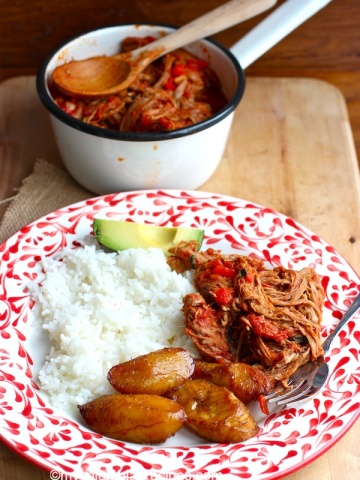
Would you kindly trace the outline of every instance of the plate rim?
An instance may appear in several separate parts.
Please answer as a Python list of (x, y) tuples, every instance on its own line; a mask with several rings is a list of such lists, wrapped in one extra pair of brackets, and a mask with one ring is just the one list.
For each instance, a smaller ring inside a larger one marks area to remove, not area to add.
[[(44, 215), (24, 226), (0, 245), (0, 260), (2, 259), (6, 246), (12, 245), (14, 241), (17, 241), (19, 236), (24, 229), (35, 226), (42, 221), (48, 221), (49, 216), (69, 213), (70, 209), (75, 209), (80, 208), (90, 202), (96, 203), (108, 197), (119, 198), (123, 198), (128, 195), (165, 194), (185, 194), (183, 199), (195, 197), (197, 198), (208, 197), (215, 199), (224, 199), (231, 200), (271, 211), (285, 219), (288, 219), (304, 231), (319, 238), (324, 244), (334, 249), (335, 253), (354, 274), (360, 283), (360, 278), (354, 267), (350, 264), (344, 256), (333, 247), (323, 238), (315, 233), (311, 230), (294, 219), (269, 207), (264, 206), (259, 203), (225, 194), (194, 190), (176, 189), (147, 189), (145, 190), (135, 190), (124, 192), (119, 192), (87, 198), (57, 209)], [(334, 436), (333, 440), (328, 442), (315, 452), (304, 460), (294, 465), (267, 478), (274, 480), (281, 478), (285, 475), (289, 475), (311, 463), (325, 453), (341, 439), (351, 428), (360, 416), (360, 408), (347, 423), (343, 429)], [(36, 458), (26, 452), (22, 452), (13, 445), (6, 438), (0, 429), (0, 439), (4, 445), (23, 459), (47, 472), (54, 470), (49, 467)], [(158, 448), (177, 448), (176, 446), (162, 447)], [(199, 447), (191, 445), (189, 450)]]

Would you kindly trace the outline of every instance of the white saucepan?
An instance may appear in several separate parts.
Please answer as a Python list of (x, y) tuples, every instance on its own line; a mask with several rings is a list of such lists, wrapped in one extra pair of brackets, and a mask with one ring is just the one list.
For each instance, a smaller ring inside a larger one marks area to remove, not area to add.
[(220, 112), (206, 120), (186, 128), (163, 132), (147, 132), (143, 133), (121, 132), (101, 128), (87, 124), (67, 114), (54, 103), (48, 86), (54, 67), (68, 61), (99, 55), (109, 55), (117, 53), (122, 39), (129, 36), (159, 36), (174, 29), (166, 26), (156, 25), (119, 25), (98, 29), (72, 39), (56, 49), (45, 61), (37, 74), (37, 89), (39, 97), (49, 112), (58, 147), (65, 166), (71, 175), (84, 187), (98, 195), (120, 191), (156, 188), (197, 189), (213, 175), (221, 160), (229, 134), (234, 113), (243, 95), (245, 88), (244, 70), (265, 52), (332, 0), (287, 0), (229, 50), (208, 39), (195, 42), (186, 47), (192, 54), (209, 61), (211, 67), (218, 75), (224, 92), (229, 101)]

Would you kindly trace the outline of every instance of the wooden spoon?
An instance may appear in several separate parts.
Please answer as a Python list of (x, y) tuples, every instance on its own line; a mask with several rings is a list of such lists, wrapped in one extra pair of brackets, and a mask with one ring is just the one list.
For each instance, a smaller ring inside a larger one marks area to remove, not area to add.
[(162, 55), (195, 41), (223, 30), (248, 19), (274, 6), (277, 0), (231, 0), (175, 31), (145, 46), (127, 53), (108, 56), (98, 56), (78, 61), (69, 62), (54, 69), (52, 76), (54, 82), (63, 93), (76, 96), (89, 96), (94, 97), (114, 94), (128, 87), (147, 66)]

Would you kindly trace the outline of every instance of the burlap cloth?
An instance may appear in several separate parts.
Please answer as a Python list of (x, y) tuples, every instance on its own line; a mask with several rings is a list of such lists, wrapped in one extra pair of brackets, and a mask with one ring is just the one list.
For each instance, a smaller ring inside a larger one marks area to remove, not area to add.
[(23, 227), (43, 216), (55, 210), (88, 198), (95, 197), (96, 195), (83, 188), (65, 171), (43, 160), (37, 160), (34, 166), (33, 172), (24, 180), (18, 192), (9, 205), (0, 224), (0, 244), (18, 231)]

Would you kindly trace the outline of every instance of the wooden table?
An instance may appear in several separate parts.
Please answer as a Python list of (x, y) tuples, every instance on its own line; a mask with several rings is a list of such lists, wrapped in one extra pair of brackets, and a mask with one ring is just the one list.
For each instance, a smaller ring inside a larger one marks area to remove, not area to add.
[[(345, 101), (341, 93), (330, 84), (311, 79), (267, 78), (250, 78), (244, 98), (237, 111), (225, 154), (217, 173), (200, 189), (236, 196), (265, 205), (294, 218), (321, 236), (337, 249), (356, 270), (360, 271), (360, 184), (356, 154)], [(10, 79), (0, 84), (0, 133), (4, 141), (4, 147), (0, 152), (1, 177), (0, 182), (0, 201), (13, 196), (21, 184), (22, 179), (31, 173), (36, 158), (42, 158), (58, 166), (62, 165), (50, 127), (49, 119), (35, 94), (34, 76)], [(359, 480), (360, 460), (358, 444), (360, 425), (359, 419), (339, 442), (334, 445), (327, 453), (293, 474), (286, 476), (286, 480)], [(35, 480), (49, 479), (49, 474), (28, 463), (0, 443), (0, 477), (9, 480), (28, 478)], [(5, 212), (8, 202), (1, 204), (1, 214)]]

